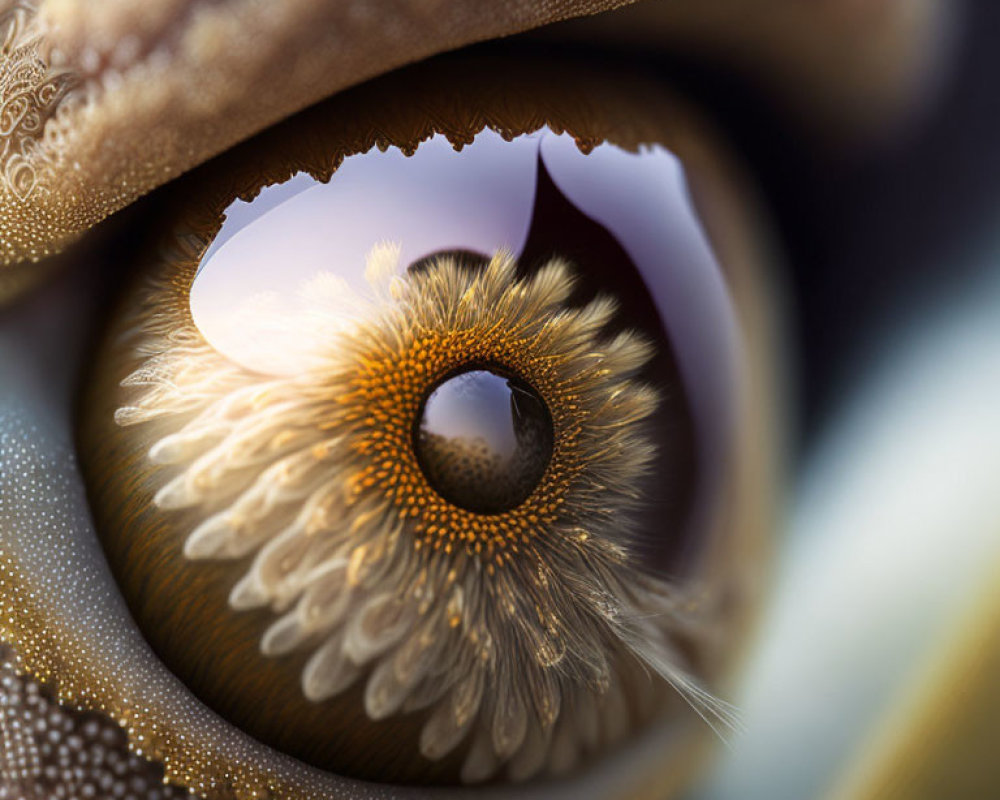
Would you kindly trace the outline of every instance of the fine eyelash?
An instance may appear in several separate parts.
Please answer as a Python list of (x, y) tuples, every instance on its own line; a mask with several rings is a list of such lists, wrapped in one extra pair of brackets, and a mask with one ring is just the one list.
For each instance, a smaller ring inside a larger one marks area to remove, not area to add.
[[(347, 296), (335, 278), (328, 281), (338, 307), (301, 331), (314, 357), (313, 367), (297, 378), (267, 380), (228, 361), (205, 342), (184, 310), (184, 297), (164, 300), (179, 284), (154, 285), (132, 332), (136, 352), (146, 360), (123, 383), (133, 396), (115, 415), (120, 426), (163, 420), (151, 460), (182, 470), (155, 495), (161, 509), (194, 508), (204, 517), (185, 541), (187, 557), (234, 559), (254, 554), (252, 566), (230, 595), (233, 608), (269, 606), (278, 617), (262, 637), (261, 648), (268, 655), (311, 649), (301, 682), (307, 698), (321, 701), (364, 679), (366, 711), (373, 720), (420, 708), (430, 711), (419, 742), (423, 755), (438, 759), (469, 738), (472, 743), (461, 773), (466, 782), (488, 779), (503, 766), (513, 779), (566, 771), (585, 753), (620, 740), (642, 721), (636, 711), (660, 704), (663, 684), (671, 686), (713, 727), (734, 725), (732, 710), (697, 684), (673, 640), (694, 630), (679, 589), (638, 569), (628, 554), (627, 513), (639, 502), (632, 488), (647, 466), (653, 450), (643, 437), (643, 422), (656, 408), (655, 394), (631, 378), (649, 356), (648, 346), (630, 333), (603, 340), (600, 332), (615, 310), (605, 298), (574, 310), (564, 306), (573, 284), (568, 268), (555, 259), (529, 279), (515, 280), (515, 262), (501, 252), (478, 274), (444, 258), (422, 272), (398, 276), (394, 250), (380, 246), (369, 255), (368, 274), (379, 301), (369, 307)], [(543, 491), (507, 515), (480, 517), (436, 501), (407, 457), (408, 420), (430, 380), (470, 359), (500, 362), (525, 374), (551, 405), (558, 441)]]

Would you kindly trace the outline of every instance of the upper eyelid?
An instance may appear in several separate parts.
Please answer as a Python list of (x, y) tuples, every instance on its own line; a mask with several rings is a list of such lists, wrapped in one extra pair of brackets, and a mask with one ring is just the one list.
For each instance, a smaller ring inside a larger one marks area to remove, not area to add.
[[(19, 124), (9, 134), (0, 183), (0, 212), (5, 234), (0, 241), (0, 269), (56, 252), (106, 216), (181, 173), (281, 119), (345, 87), (448, 48), (505, 35), (561, 18), (614, 5), (604, 0), (570, 3), (495, 4), (474, 9), (454, 0), (438, 3), (430, 18), (419, 2), (318, 3), (300, 0), (276, 4), (239, 0), (213, 4), (200, 0), (164, 0), (138, 15), (128, 2), (106, 2), (96, 9), (87, 4), (41, 1), (19, 5), (0, 14), (0, 27), (9, 43), (3, 55), (20, 82), (17, 102), (28, 104)], [(226, 108), (225, 126), (206, 119), (206, 97), (215, 109)]]
[[(0, 300), (30, 278), (31, 265), (10, 266), (26, 258), (33, 261), (60, 249), (106, 215), (278, 119), (347, 86), (444, 49), (505, 36), (563, 18), (588, 15), (619, 4), (608, 0), (580, 0), (570, 3), (495, 4), (471, 11), (459, 0), (447, 0), (426, 13), (419, 2), (362, 1), (352, 4), (318, 4), (303, 0), (273, 5), (240, 0), (212, 4), (201, 0), (159, 0), (136, 15), (130, 3), (114, 1), (95, 6), (44, 0), (25, 0), (0, 15), (7, 42), (28, 48), (22, 64), (33, 87), (16, 99), (30, 98), (29, 126), (18, 125), (8, 137), (0, 185), (0, 219), (8, 224), (0, 241)], [(945, 65), (953, 13), (949, 3), (927, 2), (922, 14), (906, 16), (906, 0), (871, 7), (840, 1), (803, 11), (794, 1), (774, 0), (775, 12), (757, 17), (758, 26), (731, 28), (724, 17), (705, 26), (695, 3), (652, 4), (579, 21), (576, 34), (573, 25), (539, 31), (537, 42), (601, 41), (621, 47), (639, 42), (643, 48), (690, 39), (711, 54), (735, 36), (740, 45), (741, 69), (761, 69), (778, 89), (820, 114), (826, 110), (811, 98), (835, 97), (833, 122), (845, 132), (904, 109), (918, 82), (913, 78)], [(905, 32), (898, 42), (901, 69), (874, 72), (891, 76), (888, 86), (871, 82), (869, 69), (860, 82), (838, 67), (837, 58), (850, 50), (854, 66), (870, 63), (897, 28)], [(204, 96), (227, 106), (227, 126), (205, 125)], [(788, 27), (796, 38), (813, 36), (826, 46), (802, 49), (787, 42)], [(800, 14), (795, 25), (771, 27), (787, 10)], [(854, 121), (839, 103), (868, 115)], [(704, 12), (710, 20), (715, 7), (706, 2)], [(254, 48), (233, 44), (253, 39)], [(308, 53), (303, 64), (295, 56)]]

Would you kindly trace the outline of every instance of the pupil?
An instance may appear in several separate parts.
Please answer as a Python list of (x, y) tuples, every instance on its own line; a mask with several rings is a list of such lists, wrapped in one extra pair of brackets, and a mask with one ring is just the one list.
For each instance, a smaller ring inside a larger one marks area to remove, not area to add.
[(423, 408), (416, 439), (416, 451), (420, 465), (434, 489), (446, 500), (467, 510), (480, 513), (498, 513), (516, 507), (530, 495), (542, 477), (551, 457), (554, 437), (551, 416), (541, 396), (524, 381), (486, 369), (470, 369), (442, 381), (427, 398)]

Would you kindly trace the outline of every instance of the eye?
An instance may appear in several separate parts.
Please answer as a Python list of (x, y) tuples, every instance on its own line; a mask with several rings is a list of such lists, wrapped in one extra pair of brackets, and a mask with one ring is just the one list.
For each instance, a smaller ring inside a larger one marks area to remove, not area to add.
[[(724, 258), (752, 269), (744, 228), (730, 214), (736, 200), (680, 107), (637, 74), (607, 77), (535, 64), (504, 74), (474, 62), (447, 62), (374, 84), (295, 120), (178, 184), (162, 218), (166, 231), (134, 258), (136, 276), (85, 374), (78, 446), (98, 535), (129, 609), (158, 656), (204, 704), (258, 740), (324, 770), (375, 781), (443, 784), (572, 774), (666, 731), (693, 744), (727, 721), (728, 709), (717, 697), (753, 599), (748, 579), (758, 558), (763, 508), (752, 502), (749, 441), (763, 434), (743, 364), (760, 357), (759, 340), (745, 335), (738, 303), (749, 276), (727, 273)], [(59, 672), (65, 690), (124, 719), (177, 782), (240, 792), (259, 786), (283, 796), (311, 796), (309, 779), (273, 760), (250, 761), (198, 720), (184, 719), (172, 694), (123, 698), (119, 680), (94, 681), (57, 665), (49, 651), (36, 661)], [(471, 88), (497, 104), (483, 109), (467, 99)], [(448, 84), (458, 63), (465, 78)]]
[[(121, 388), (115, 392), (99, 374), (92, 383), (99, 410), (85, 415), (85, 465), (102, 492), (94, 498), (98, 522), (127, 596), (170, 612), (139, 614), (149, 631), (187, 631), (181, 654), (161, 640), (162, 657), (204, 697), (257, 736), (323, 766), (371, 777), (456, 779), (450, 754), (472, 739), (458, 772), (468, 782), (505, 767), (521, 778), (547, 767), (564, 771), (587, 750), (574, 729), (587, 716), (600, 728), (639, 726), (638, 709), (657, 703), (655, 687), (629, 673), (648, 668), (710, 716), (718, 711), (702, 698), (678, 649), (691, 638), (674, 606), (702, 602), (664, 580), (639, 589), (651, 576), (633, 566), (640, 539), (663, 572), (687, 571), (671, 554), (685, 553), (695, 466), (691, 442), (688, 401), (659, 318), (674, 309), (647, 296), (626, 302), (588, 291), (587, 282), (612, 291), (629, 286), (629, 248), (649, 272), (672, 260), (675, 273), (703, 271), (688, 289), (688, 303), (711, 308), (696, 346), (708, 372), (728, 354), (711, 351), (710, 336), (730, 325), (719, 275), (706, 248), (691, 258), (697, 232), (685, 230), (666, 246), (651, 240), (663, 217), (682, 213), (661, 205), (622, 209), (646, 240), (617, 239), (558, 192), (555, 181), (581, 174), (613, 194), (682, 196), (675, 161), (666, 151), (627, 154), (604, 143), (578, 162), (551, 133), (534, 132), (508, 142), (487, 131), (460, 151), (433, 137), (410, 156), (376, 151), (348, 158), (334, 175), (273, 207), (267, 187), (244, 210), (250, 223), (199, 258), (202, 269), (188, 290), (194, 262), (168, 256), (125, 324), (136, 332), (97, 356)], [(281, 711), (262, 719), (231, 699), (249, 690), (243, 657), (222, 664), (236, 646), (226, 618), (252, 608), (270, 608), (273, 618), (247, 656), (305, 656), (275, 668), (297, 678)], [(171, 587), (178, 578), (205, 567), (168, 561), (181, 541), (187, 560), (253, 558), (227, 596), (229, 609), (188, 611)], [(384, 734), (387, 719), (404, 738), (407, 724), (419, 730), (419, 751), (430, 763), (411, 766), (403, 745), (397, 775), (385, 758), (362, 772), (350, 750), (367, 744), (360, 721), (341, 733), (328, 720), (360, 711), (350, 690), (358, 683), (373, 738)], [(263, 308), (249, 274), (273, 281), (278, 247), (288, 248), (297, 265), (276, 275), (308, 305), (286, 309), (279, 288)], [(446, 207), (457, 173), (470, 174), (485, 203)], [(497, 200), (509, 173), (508, 148), (526, 162), (516, 196)], [(520, 201), (515, 230), (476, 231)], [(307, 730), (309, 747), (271, 732), (278, 726)], [(560, 234), (583, 259), (575, 268), (563, 261)], [(200, 314), (182, 313), (201, 281)], [(379, 244), (379, 237), (401, 227), (398, 247)], [(702, 414), (709, 438), (727, 423)], [(650, 329), (610, 328), (618, 315)], [(127, 485), (115, 479), (124, 464), (137, 464)], [(125, 505), (146, 482), (157, 491)], [(113, 401), (120, 435), (103, 409)], [(651, 520), (638, 529), (636, 511)], [(659, 618), (659, 630), (639, 622)], [(161, 478), (154, 465), (174, 468)]]

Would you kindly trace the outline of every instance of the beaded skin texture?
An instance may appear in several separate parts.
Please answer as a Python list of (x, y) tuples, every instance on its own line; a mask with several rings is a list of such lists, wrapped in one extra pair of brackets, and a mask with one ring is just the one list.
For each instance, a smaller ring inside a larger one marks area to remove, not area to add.
[[(0, 297), (28, 279), (11, 266), (49, 256), (112, 213), (230, 146), (335, 92), (399, 66), (450, 49), (621, 5), (623, 0), (550, 0), (482, 5), (450, 0), (428, 3), (423, 0), (350, 0), (334, 3), (294, 0), (267, 4), (252, 0), (159, 0), (138, 5), (122, 0), (82, 3), (53, 0), (0, 0), (0, 105), (0, 153), (11, 147), (19, 158), (0, 161)], [(234, 46), (234, 42), (255, 42), (252, 47)]]
[(100, 713), (78, 710), (59, 704), (50, 690), (20, 671), (14, 649), (0, 644), (0, 800), (100, 800), (104, 798), (119, 800), (177, 800), (196, 797), (184, 788), (164, 783), (162, 767), (130, 751), (125, 732), (110, 718)]

